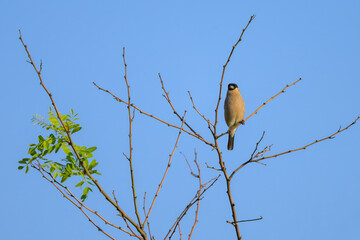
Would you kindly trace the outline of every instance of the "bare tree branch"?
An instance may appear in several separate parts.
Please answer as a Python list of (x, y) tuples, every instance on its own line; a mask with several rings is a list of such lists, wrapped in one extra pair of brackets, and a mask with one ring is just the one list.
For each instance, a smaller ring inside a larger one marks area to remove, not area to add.
[[(88, 207), (73, 194), (70, 189), (66, 186), (65, 186), (56, 180), (50, 172), (43, 168), (39, 162), (39, 161), (36, 162), (39, 164), (33, 166), (33, 167), (44, 175), (45, 172), (50, 178), (50, 182), (49, 179), (43, 176), (43, 177), (51, 183), (59, 190), (57, 187), (58, 186), (64, 189), (66, 194), (75, 200), (82, 207), (94, 214), (102, 220), (104, 221), (104, 223), (120, 230), (130, 235), (131, 236), (136, 237), (140, 239), (141, 237), (137, 235), (130, 229), (132, 233), (129, 232), (119, 226), (113, 224), (100, 215), (98, 212), (93, 210)], [(65, 193), (63, 192), (61, 191), (61, 193)]]
[(136, 218), (137, 216), (138, 224), (143, 231), (143, 227), (141, 223), (140, 215), (138, 211), (137, 202), (137, 198), (135, 188), (134, 174), (132, 160), (132, 154), (133, 150), (132, 143), (132, 126), (133, 118), (131, 112), (131, 103), (130, 88), (127, 77), (127, 65), (125, 57), (125, 48), (124, 46), (122, 55), (123, 57), (123, 61), (125, 70), (124, 77), (126, 83), (127, 89), (128, 100), (128, 104), (127, 109), (128, 107), (129, 127), (129, 152), (129, 157), (126, 158), (129, 160), (131, 179), (131, 183), (133, 198), (133, 202)]
[(182, 240), (182, 234), (180, 226), (180, 224), (178, 224), (179, 236), (179, 240)]
[(206, 164), (207, 168), (212, 169), (217, 171), (221, 171), (221, 169), (216, 168), (212, 166), (209, 166), (205, 161), (205, 166)]
[[(204, 186), (202, 185), (201, 174), (201, 170), (199, 165), (197, 161), (197, 153), (195, 149), (195, 157), (194, 162), (197, 168), (198, 172), (197, 176), (199, 183), (199, 187), (198, 194), (199, 198), (200, 196), (201, 191)], [(193, 225), (191, 230), (189, 234), (188, 240), (190, 240), (194, 231), (195, 228), (198, 221), (198, 216), (200, 205), (200, 201), (197, 201), (197, 207), (195, 213), (195, 217)]]
[[(164, 97), (167, 101), (172, 109), (174, 114), (182, 121), (183, 121), (183, 120), (179, 114), (178, 114), (173, 105), (170, 99), (169, 94), (166, 90), (160, 73), (158, 73), (159, 78), (162, 86), (162, 90), (164, 91), (165, 95), (163, 95)], [(188, 123), (185, 121), (184, 123), (195, 135), (200, 136), (194, 129), (190, 127)]]
[(171, 155), (170, 153), (169, 158), (167, 166), (161, 181), (159, 185), (155, 195), (152, 201), (150, 208), (142, 225), (144, 226), (145, 224), (148, 219), (153, 207), (162, 186), (168, 171), (171, 165), (171, 161), (174, 153), (177, 147), (178, 142), (180, 138), (180, 136), (183, 130), (183, 126), (185, 121), (186, 110), (182, 118), (182, 122), (180, 130), (178, 135), (173, 149)]
[[(125, 217), (120, 215), (118, 215), (122, 217), (124, 221), (127, 226), (127, 227), (133, 235), (139, 238), (140, 240), (141, 238), (141, 237), (135, 234), (131, 227), (129, 225)], [(115, 195), (115, 190), (113, 190), (113, 193), (112, 191), (114, 199), (117, 205), (119, 206), (117, 199)]]
[(239, 43), (241, 40), (242, 42), (242, 37), (248, 27), (252, 21), (255, 17), (255, 15), (252, 15), (248, 23), (244, 29), (243, 30), (238, 40), (232, 48), (232, 49), (226, 62), (224, 66), (223, 64), (223, 69), (221, 79), (220, 81), (219, 94), (218, 100), (215, 111), (215, 121), (214, 125), (217, 125), (218, 121), (218, 110), (221, 99), (222, 90), (222, 86), (226, 69), (227, 66), (230, 61), (232, 55), (236, 47)]
[(285, 86), (282, 90), (272, 97), (265, 102), (259, 107), (251, 114), (246, 118), (245, 119), (244, 121), (246, 121), (252, 116), (255, 114), (257, 114), (258, 111), (268, 103), (279, 95), (286, 92), (284, 91), (289, 87), (293, 86), (294, 85), (298, 82), (302, 80), (300, 77), (299, 79), (294, 82), (290, 84)]
[(246, 165), (246, 164), (250, 163), (253, 159), (254, 155), (257, 150), (259, 145), (263, 139), (265, 134), (265, 131), (263, 131), (263, 133), (260, 139), (257, 143), (253, 152), (251, 155), (250, 159), (242, 164), (231, 173), (230, 178), (231, 180), (232, 178), (236, 172)]
[[(256, 114), (262, 108), (268, 103), (278, 96), (279, 95), (286, 92), (284, 91), (289, 87), (293, 86), (294, 85), (298, 82), (302, 80), (300, 77), (299, 79), (292, 83), (287, 85), (279, 92), (273, 96), (256, 109), (256, 110), (241, 122), (237, 125), (235, 126), (237, 127), (241, 124), (245, 123), (250, 117)], [(227, 131), (217, 136), (217, 138), (219, 138), (229, 133), (229, 131)]]
[[(146, 203), (146, 191), (144, 194), (143, 203), (143, 207), (144, 215), (145, 217), (147, 216), (146, 209), (146, 205), (145, 207)], [(151, 234), (150, 225), (149, 221), (145, 222), (147, 223), (147, 225), (149, 233), (150, 239), (154, 239), (153, 238)]]
[(257, 162), (261, 161), (265, 159), (273, 158), (286, 154), (297, 151), (301, 150), (305, 150), (308, 147), (315, 144), (329, 139), (333, 139), (335, 135), (336, 135), (346, 130), (356, 123), (359, 120), (360, 116), (358, 116), (353, 122), (346, 127), (342, 129), (340, 126), (339, 130), (327, 137), (317, 140), (314, 141), (306, 145), (305, 146), (290, 150), (284, 152), (269, 156), (258, 158), (260, 159), (253, 159), (252, 162)]
[[(193, 107), (198, 114), (207, 122), (209, 126), (213, 126), (215, 125), (211, 123), (209, 119), (204, 116), (204, 115), (200, 113), (198, 109), (196, 107), (192, 97), (190, 91), (188, 91), (189, 96), (192, 103)], [(209, 128), (211, 131), (213, 130), (209, 127)]]
[(199, 175), (194, 173), (188, 160), (186, 156), (186, 155), (181, 152), (179, 153), (182, 154), (184, 158), (185, 159), (188, 166), (190, 170), (190, 174), (196, 178), (199, 178)]
[[(253, 219), (243, 220), (237, 221), (237, 223), (247, 222), (254, 221), (262, 220), (264, 218), (261, 216), (258, 218)], [(227, 221), (227, 223), (229, 223), (233, 225), (234, 225), (234, 222)]]
[[(115, 240), (115, 238), (110, 235), (97, 225), (84, 210), (81, 206), (76, 203), (69, 197), (58, 187), (53, 178), (51, 180), (47, 177), (46, 176), (42, 170), (44, 170), (39, 163), (37, 166), (31, 163), (31, 166), (40, 172), (44, 178), (54, 186), (58, 191), (62, 193), (63, 197), (64, 197), (80, 210), (87, 218), (97, 229), (108, 237), (113, 240)], [(126, 230), (122, 229), (120, 230), (122, 230), (128, 233)], [(130, 232), (129, 234), (131, 235)]]
[[(169, 230), (167, 234), (164, 238), (164, 240), (169, 236), (169, 238), (170, 240), (180, 222), (187, 212), (196, 202), (201, 200), (202, 195), (210, 188), (214, 185), (217, 180), (219, 179), (220, 175), (217, 176), (217, 177), (204, 184), (204, 187), (201, 193), (200, 194), (196, 193), (192, 200), (190, 202), (181, 213), (172, 226)], [(210, 183), (211, 184), (207, 187), (205, 186)], [(171, 236), (170, 234), (171, 232)]]
[[(140, 113), (150, 117), (167, 125), (170, 127), (177, 128), (175, 129), (179, 129), (181, 128), (177, 126), (163, 120), (151, 114), (147, 113), (139, 108), (133, 104), (130, 104), (131, 106), (132, 107), (139, 111)], [(128, 102), (125, 101), (121, 99), (108, 90), (104, 89), (99, 86), (94, 82), (93, 83), (98, 89), (107, 93), (111, 95), (117, 101), (128, 105)], [(182, 131), (202, 141), (206, 144), (211, 146), (214, 147), (214, 145), (206, 140), (200, 136), (193, 133), (185, 129), (182, 130)]]

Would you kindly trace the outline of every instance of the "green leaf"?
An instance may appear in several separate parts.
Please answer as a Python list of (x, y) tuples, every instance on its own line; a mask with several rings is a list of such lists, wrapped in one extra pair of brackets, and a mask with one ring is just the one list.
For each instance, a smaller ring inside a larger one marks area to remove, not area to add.
[(83, 191), (83, 195), (81, 196), (81, 200), (84, 201), (85, 201), (85, 200), (87, 197), (89, 190), (92, 191), (91, 188), (87, 187), (85, 187)]
[(83, 192), (84, 195), (87, 195), (90, 190), (92, 193), (92, 189), (89, 187), (85, 187), (84, 191)]
[(28, 158), (23, 158), (23, 159), (18, 162), (18, 163), (23, 164), (27, 164), (25, 163), (31, 159)]
[(20, 166), (19, 165), (18, 170), (22, 170), (24, 167), (25, 166)]
[(75, 161), (76, 160), (72, 157), (72, 153), (71, 152), (66, 156), (66, 160), (71, 163), (74, 163)]
[(71, 132), (71, 134), (73, 134), (81, 130), (83, 128), (79, 126), (80, 127), (75, 127)]
[(26, 174), (29, 170), (29, 166), (27, 164), (25, 172)]
[(50, 147), (48, 151), (50, 153), (55, 149), (55, 145), (54, 145), (50, 146)]
[(37, 153), (36, 152), (35, 148), (30, 148), (28, 152), (31, 156), (33, 156)]
[(63, 115), (62, 114), (61, 119), (64, 121), (68, 120), (69, 116), (70, 115)]
[(62, 142), (60, 142), (56, 144), (55, 149), (55, 153), (57, 153), (62, 145)]
[(44, 141), (43, 144), (44, 148), (47, 150), (48, 150), (50, 145), (48, 141)]
[(96, 150), (98, 148), (94, 146), (95, 147), (91, 147), (86, 150), (86, 152), (92, 152)]
[(54, 180), (57, 176), (58, 174), (58, 172), (55, 172), (53, 176)]
[(81, 187), (84, 183), (84, 181), (83, 181), (79, 182), (79, 183), (74, 186), (76, 187)]
[(55, 144), (56, 140), (56, 137), (52, 134), (49, 135), (50, 142), (51, 144)]
[(40, 156), (44, 156), (48, 154), (48, 150), (43, 151), (40, 155)]
[(64, 175), (61, 180), (61, 183), (65, 182), (69, 176), (68, 175)]
[(66, 171), (70, 173), (72, 172), (72, 165), (71, 164), (67, 164), (66, 167)]
[(37, 146), (37, 148), (39, 151), (43, 151), (44, 148), (42, 144), (41, 144)]
[(53, 116), (52, 116), (48, 118), (51, 123), (52, 124), (56, 126), (59, 126), (60, 124), (57, 118)]
[(68, 155), (70, 152), (71, 154), (71, 152), (67, 145), (63, 144), (62, 143), (61, 147), (64, 152), (64, 153)]
[(98, 165), (98, 164), (95, 159), (93, 159), (90, 164), (88, 168), (90, 170), (94, 168), (94, 167)]
[(45, 139), (40, 135), (38, 137), (39, 142), (42, 143)]

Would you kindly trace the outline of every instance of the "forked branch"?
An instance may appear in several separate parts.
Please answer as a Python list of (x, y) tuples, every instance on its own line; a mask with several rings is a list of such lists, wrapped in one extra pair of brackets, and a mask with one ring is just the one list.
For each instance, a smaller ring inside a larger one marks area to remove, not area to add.
[[(167, 234), (164, 238), (164, 240), (168, 238), (168, 235), (170, 240), (171, 238), (175, 232), (176, 229), (182, 219), (186, 214), (187, 212), (196, 202), (201, 200), (203, 198), (201, 198), (204, 193), (215, 184), (215, 182), (219, 179), (220, 175), (217, 176), (217, 177), (211, 180), (203, 185), (204, 186), (203, 189), (200, 194), (196, 193), (192, 200), (190, 202), (181, 213), (172, 226), (169, 230)], [(211, 184), (207, 187), (205, 187), (209, 184)]]
[(282, 152), (274, 155), (263, 157), (256, 159), (254, 159), (250, 162), (258, 162), (267, 159), (273, 158), (286, 154), (297, 151), (302, 150), (306, 150), (306, 148), (317, 143), (327, 140), (332, 139), (338, 134), (348, 129), (353, 125), (359, 120), (360, 116), (358, 116), (355, 120), (344, 128), (341, 128), (341, 127), (335, 132), (327, 137), (321, 138), (323, 139), (316, 140), (302, 147), (297, 148)]
[[(194, 162), (197, 168), (198, 172), (197, 177), (199, 182), (199, 186), (198, 195), (200, 198), (201, 190), (203, 189), (204, 185), (202, 184), (201, 171), (200, 167), (197, 161), (197, 153), (195, 150), (195, 157)], [(195, 213), (195, 217), (194, 222), (188, 237), (188, 240), (192, 239), (191, 238), (197, 223), (198, 223), (198, 215), (200, 207), (200, 201), (197, 201), (197, 205)], [(190, 168), (190, 165), (189, 166)], [(192, 170), (191, 171), (192, 173)]]
[[(165, 124), (170, 127), (172, 127), (180, 130), (181, 128), (181, 127), (174, 125), (155, 116), (144, 111), (136, 106), (132, 103), (129, 105), (141, 113)], [(94, 82), (92, 83), (100, 90), (105, 92), (109, 94), (117, 101), (125, 104), (128, 105), (128, 102), (121, 99), (111, 92), (99, 86)], [(197, 138), (206, 144), (211, 146), (214, 147), (214, 144), (211, 143), (203, 138), (199, 135), (197, 135), (190, 131), (185, 129), (182, 129), (182, 131), (196, 138)]]
[[(167, 92), (165, 88), (164, 83), (163, 81), (160, 73), (158, 73), (159, 78), (162, 86), (162, 90), (164, 91), (165, 95), (163, 95), (164, 97), (167, 101), (172, 109), (174, 114), (181, 120), (179, 121), (183, 121), (182, 117), (178, 114), (173, 105), (170, 98), (169, 93), (170, 92)], [(184, 123), (195, 135), (200, 136), (193, 128), (191, 128), (189, 124), (185, 121)]]

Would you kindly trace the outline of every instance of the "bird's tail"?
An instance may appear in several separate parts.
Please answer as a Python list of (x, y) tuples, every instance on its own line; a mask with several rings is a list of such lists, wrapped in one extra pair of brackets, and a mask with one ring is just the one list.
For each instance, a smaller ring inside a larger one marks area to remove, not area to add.
[(234, 140), (235, 132), (231, 132), (227, 135), (229, 135), (227, 149), (229, 150), (233, 150)]

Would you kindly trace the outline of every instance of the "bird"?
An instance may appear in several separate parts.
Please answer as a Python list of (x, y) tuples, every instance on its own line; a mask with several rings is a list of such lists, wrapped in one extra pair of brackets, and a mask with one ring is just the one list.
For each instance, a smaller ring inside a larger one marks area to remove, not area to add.
[(237, 128), (239, 125), (244, 123), (245, 107), (245, 103), (243, 97), (242, 97), (238, 87), (236, 83), (230, 83), (229, 85), (228, 83), (228, 88), (227, 93), (224, 104), (224, 109), (225, 121), (227, 125), (229, 128), (229, 135), (227, 149), (229, 150), (233, 150), (234, 140), (235, 133)]

